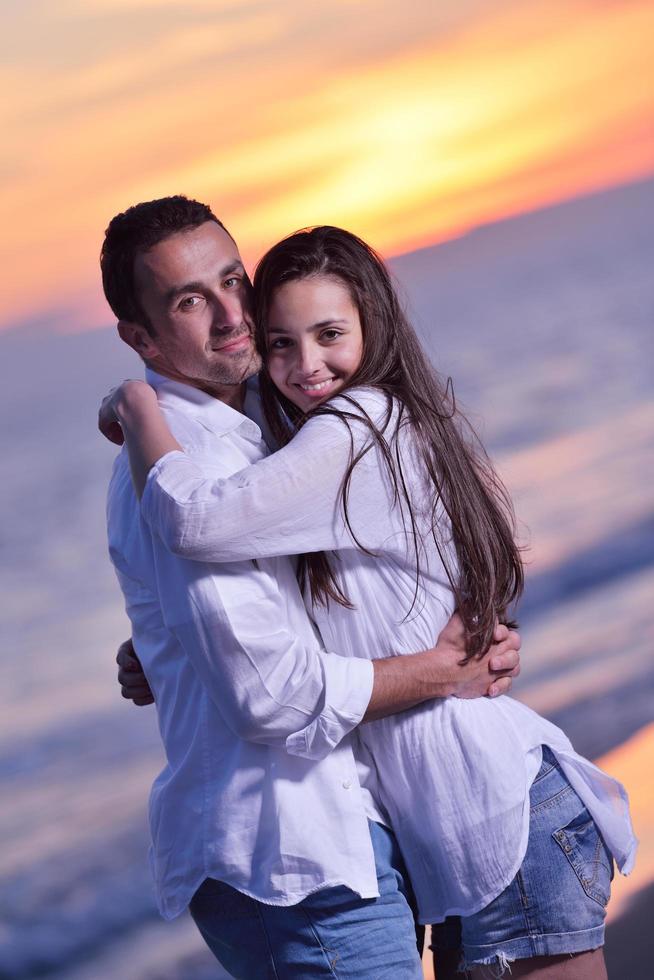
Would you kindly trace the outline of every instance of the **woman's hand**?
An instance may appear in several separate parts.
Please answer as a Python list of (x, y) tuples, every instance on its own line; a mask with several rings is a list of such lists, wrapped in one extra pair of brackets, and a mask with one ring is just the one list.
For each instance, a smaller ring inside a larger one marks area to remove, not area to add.
[(150, 469), (165, 453), (182, 448), (170, 431), (158, 403), (156, 392), (150, 385), (142, 381), (126, 380), (111, 391), (101, 404), (98, 420), (99, 429), (107, 439), (119, 445), (126, 443), (134, 488), (139, 498), (142, 496)]
[(142, 403), (148, 400), (153, 401), (156, 405), (156, 395), (153, 389), (145, 382), (136, 380), (126, 380), (112, 389), (102, 401), (98, 416), (98, 427), (101, 433), (110, 441), (117, 445), (122, 445), (124, 441), (124, 433), (121, 423), (129, 406), (135, 403)]

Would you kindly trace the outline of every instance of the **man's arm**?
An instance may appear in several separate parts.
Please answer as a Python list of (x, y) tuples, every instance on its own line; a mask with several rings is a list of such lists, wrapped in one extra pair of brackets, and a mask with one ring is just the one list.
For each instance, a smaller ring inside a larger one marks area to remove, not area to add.
[[(387, 658), (373, 662), (374, 676), (372, 694), (362, 721), (368, 721), (412, 707), (423, 701), (448, 695), (470, 698), (487, 695), (492, 697), (509, 692), (514, 677), (520, 673), (520, 638), (518, 633), (500, 625), (496, 628), (494, 644), (483, 659), (461, 663), (465, 652), (465, 634), (460, 616), (455, 615), (440, 635), (437, 644), (432, 650), (409, 656)], [(116, 660), (119, 666), (118, 679), (123, 697), (138, 705), (152, 704), (154, 700), (131, 640), (126, 640), (119, 648)]]
[(466, 637), (463, 622), (455, 613), (440, 635), (435, 648), (420, 653), (375, 660), (373, 691), (363, 721), (369, 721), (402, 711), (428, 700), (449, 696), (469, 699), (484, 696), (494, 697), (509, 692), (514, 677), (520, 673), (520, 635), (503, 625), (496, 626), (493, 644), (484, 657), (464, 661)]

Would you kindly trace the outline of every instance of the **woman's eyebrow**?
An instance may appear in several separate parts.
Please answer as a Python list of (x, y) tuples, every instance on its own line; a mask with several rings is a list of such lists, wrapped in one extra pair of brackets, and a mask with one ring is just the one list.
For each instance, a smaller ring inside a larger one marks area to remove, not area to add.
[[(347, 323), (346, 318), (329, 318), (311, 325), (306, 328), (307, 331), (315, 331), (337, 323)], [(274, 326), (267, 329), (267, 334), (284, 334), (288, 333), (288, 330), (282, 327), (274, 327)]]
[(345, 318), (341, 318), (333, 317), (318, 322), (314, 324), (307, 329), (312, 330), (318, 330), (322, 328), (333, 324), (340, 323), (347, 323), (347, 320)]

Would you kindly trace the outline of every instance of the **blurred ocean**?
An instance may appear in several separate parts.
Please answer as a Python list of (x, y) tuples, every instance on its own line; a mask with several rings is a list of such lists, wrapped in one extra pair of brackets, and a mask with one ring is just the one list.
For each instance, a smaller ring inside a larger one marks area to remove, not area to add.
[[(475, 231), (458, 240), (396, 259), (392, 264), (435, 363), (455, 380), (455, 391), (472, 415), (514, 496), (524, 542), (530, 545), (527, 590), (522, 609), (523, 672), (514, 693), (564, 727), (579, 750), (595, 758), (620, 744), (654, 719), (654, 388), (654, 181), (602, 193)], [(104, 542), (104, 494), (114, 450), (95, 433), (98, 398), (119, 379), (140, 374), (139, 364), (110, 329), (68, 336), (35, 327), (0, 334), (3, 481), (0, 486), (3, 659), (0, 665), (0, 790), (3, 803), (0, 813), (0, 978), (64, 980), (202, 980), (222, 976), (186, 917), (165, 925), (155, 911), (147, 862), (146, 800), (150, 783), (162, 763), (154, 709), (137, 709), (121, 700), (115, 681), (114, 649), (129, 632)], [(629, 953), (624, 923), (609, 928), (608, 952), (614, 978), (649, 976)], [(654, 901), (650, 882), (632, 913), (651, 918)]]

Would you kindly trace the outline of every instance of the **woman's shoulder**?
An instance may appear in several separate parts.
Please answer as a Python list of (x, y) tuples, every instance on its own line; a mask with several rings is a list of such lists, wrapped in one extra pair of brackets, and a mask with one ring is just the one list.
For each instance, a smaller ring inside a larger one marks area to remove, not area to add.
[(370, 386), (361, 386), (347, 389), (324, 403), (325, 414), (331, 414), (344, 416), (349, 419), (373, 422), (377, 426), (390, 422), (397, 412), (399, 407), (399, 402), (385, 390)]
[(401, 417), (400, 402), (384, 390), (368, 386), (347, 389), (331, 398), (315, 409), (301, 426), (297, 437), (303, 443), (320, 439), (323, 449), (341, 444), (351, 447), (353, 437), (358, 445), (381, 438), (387, 442), (394, 438)]

